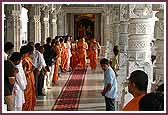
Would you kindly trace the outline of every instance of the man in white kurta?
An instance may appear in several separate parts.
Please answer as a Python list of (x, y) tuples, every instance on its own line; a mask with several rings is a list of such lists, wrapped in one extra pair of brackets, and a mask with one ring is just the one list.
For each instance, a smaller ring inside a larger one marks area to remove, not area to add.
[(24, 71), (22, 65), (22, 61), (17, 65), (15, 65), (16, 67), (19, 71), (16, 75), (16, 81), (13, 89), (13, 93), (14, 97), (13, 95), (14, 99), (14, 111), (22, 111), (22, 106), (25, 102), (24, 94), (24, 90), (26, 89), (27, 82)]

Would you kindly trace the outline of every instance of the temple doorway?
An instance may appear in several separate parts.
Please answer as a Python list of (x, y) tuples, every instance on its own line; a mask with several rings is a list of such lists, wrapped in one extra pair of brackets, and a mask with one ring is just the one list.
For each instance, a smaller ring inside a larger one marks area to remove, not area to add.
[(75, 32), (74, 31), (75, 35), (75, 40), (77, 40), (81, 38), (85, 37), (86, 42), (89, 43), (90, 43), (91, 38), (93, 38), (95, 33), (94, 34), (95, 19), (95, 14), (77, 14), (79, 15), (75, 15), (74, 18), (75, 22), (74, 20), (75, 24), (74, 30)]

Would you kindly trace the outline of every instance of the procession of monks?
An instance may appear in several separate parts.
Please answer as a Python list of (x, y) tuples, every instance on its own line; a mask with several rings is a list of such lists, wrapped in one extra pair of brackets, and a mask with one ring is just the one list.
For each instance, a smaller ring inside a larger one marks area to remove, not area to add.
[(68, 36), (64, 38), (60, 37), (56, 37), (55, 40), (55, 44), (53, 45), (53, 49), (54, 49), (57, 55), (55, 58), (55, 62), (53, 78), (53, 83), (57, 83), (56, 82), (58, 79), (59, 75), (59, 71), (64, 72), (74, 71), (76, 67), (83, 69), (81, 68), (85, 68), (87, 63), (87, 56), (90, 60), (90, 64), (91, 70), (95, 71), (97, 65), (98, 53), (98, 49), (100, 49), (100, 45), (99, 44), (96, 40), (95, 38), (92, 38), (89, 44), (85, 41), (85, 38), (80, 38), (80, 39), (73, 42), (70, 41), (72, 40), (71, 36)]

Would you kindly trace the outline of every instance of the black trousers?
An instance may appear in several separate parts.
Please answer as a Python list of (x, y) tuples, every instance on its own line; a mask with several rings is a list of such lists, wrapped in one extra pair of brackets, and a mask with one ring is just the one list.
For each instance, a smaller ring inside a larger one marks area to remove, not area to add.
[(114, 105), (115, 100), (107, 97), (105, 97), (106, 111), (115, 111), (115, 103)]
[(44, 84), (44, 80), (45, 74), (44, 76), (43, 68), (40, 72), (40, 75), (38, 77), (38, 90), (37, 88), (38, 92), (38, 96), (41, 96), (42, 94), (42, 89)]

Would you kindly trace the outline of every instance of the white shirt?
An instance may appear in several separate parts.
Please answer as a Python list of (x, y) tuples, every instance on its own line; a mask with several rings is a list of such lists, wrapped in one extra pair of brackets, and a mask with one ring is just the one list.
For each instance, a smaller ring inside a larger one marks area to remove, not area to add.
[(41, 63), (42, 61), (42, 66), (46, 66), (46, 65), (43, 54), (39, 52), (40, 53)]
[(109, 66), (105, 72), (104, 73), (104, 85), (106, 88), (109, 83), (113, 86), (112, 87), (109, 91), (106, 92), (105, 96), (112, 99), (116, 99), (118, 94), (117, 93), (118, 91), (117, 86), (117, 82), (115, 73), (111, 67)]
[(41, 71), (42, 67), (42, 60), (40, 54), (41, 53), (37, 50), (35, 50), (33, 54), (33, 61), (32, 59), (33, 64), (35, 67), (36, 68), (40, 71)]
[(67, 42), (68, 55), (70, 59), (71, 55), (72, 57), (71, 51), (71, 47), (70, 42)]

